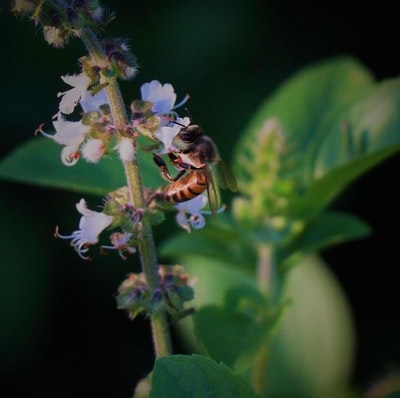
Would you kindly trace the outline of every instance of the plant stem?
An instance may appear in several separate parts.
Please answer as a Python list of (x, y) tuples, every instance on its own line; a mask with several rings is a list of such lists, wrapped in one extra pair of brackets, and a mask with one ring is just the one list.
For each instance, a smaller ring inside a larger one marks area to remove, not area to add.
[[(150, 293), (159, 287), (158, 260), (152, 230), (149, 220), (145, 215), (142, 219), (142, 235), (138, 245), (142, 268), (147, 281)], [(166, 315), (163, 311), (151, 315), (151, 322), (155, 353), (157, 358), (171, 354), (172, 350), (171, 338)], [(134, 207), (138, 209), (145, 209), (146, 205), (144, 196), (142, 180), (139, 166), (135, 155), (133, 162), (123, 162), (131, 202)], [(117, 129), (122, 130), (128, 125), (128, 119), (118, 84), (116, 79), (109, 79), (107, 83), (105, 90), (109, 103), (115, 126)], [(93, 59), (101, 65), (108, 64), (103, 50), (94, 32), (86, 28), (81, 30), (80, 37), (86, 46)]]
[(271, 287), (273, 268), (273, 250), (272, 245), (263, 243), (259, 243), (258, 248), (257, 246), (258, 252), (257, 277), (257, 282), (259, 290), (263, 293), (272, 296), (272, 291), (271, 293), (272, 285)]
[[(273, 247), (271, 244), (259, 243), (257, 247), (258, 251), (257, 278), (257, 284), (260, 291), (271, 299), (273, 299), (273, 291), (272, 281), (274, 269), (274, 256)], [(265, 392), (267, 384), (267, 372), (269, 348), (268, 345), (264, 345), (261, 349), (256, 359), (253, 367), (252, 378), (251, 378), (253, 387), (260, 392)]]

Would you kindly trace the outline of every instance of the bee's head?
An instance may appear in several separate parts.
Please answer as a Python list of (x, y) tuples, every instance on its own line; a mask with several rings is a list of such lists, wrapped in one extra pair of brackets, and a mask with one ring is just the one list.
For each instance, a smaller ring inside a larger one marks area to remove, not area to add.
[(201, 126), (195, 124), (191, 124), (187, 126), (182, 128), (178, 134), (178, 138), (184, 143), (189, 144), (193, 143), (199, 138), (203, 136), (204, 136), (204, 132)]

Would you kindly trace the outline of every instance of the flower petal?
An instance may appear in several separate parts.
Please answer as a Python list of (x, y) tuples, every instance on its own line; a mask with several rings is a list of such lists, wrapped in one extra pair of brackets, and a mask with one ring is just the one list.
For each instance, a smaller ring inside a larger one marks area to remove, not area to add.
[(157, 80), (154, 80), (148, 83), (143, 84), (141, 88), (142, 100), (144, 101), (148, 101), (153, 103), (152, 112), (159, 114), (166, 114), (170, 112), (173, 108), (176, 100), (176, 94), (172, 85), (167, 83), (163, 85)]
[(163, 126), (158, 129), (154, 134), (157, 139), (162, 143), (163, 147), (163, 148), (160, 153), (160, 154), (164, 154), (169, 152), (173, 152), (177, 150), (176, 146), (172, 144), (175, 137), (176, 137), (179, 132), (181, 128), (181, 126), (175, 124), (171, 126)]
[(78, 161), (80, 157), (80, 154), (78, 150), (80, 148), (77, 146), (66, 146), (62, 149), (61, 153), (61, 157), (62, 163), (66, 166), (74, 166)]
[(62, 97), (59, 105), (59, 109), (62, 113), (66, 114), (70, 114), (74, 111), (75, 107), (81, 98), (85, 96), (87, 88), (90, 83), (89, 77), (86, 74), (82, 73), (78, 75), (71, 75), (61, 76), (62, 80), (67, 84), (73, 87), (72, 89), (62, 92), (58, 93), (58, 97)]
[(78, 210), (82, 215), (80, 220), (79, 227), (81, 231), (81, 239), (85, 241), (85, 244), (94, 244), (98, 242), (98, 237), (102, 231), (110, 225), (113, 221), (113, 217), (106, 214), (102, 212), (98, 212), (88, 209), (86, 205), (86, 201), (83, 198), (76, 206)]
[(57, 115), (57, 119), (53, 121), (53, 125), (56, 131), (56, 134), (52, 136), (46, 135), (51, 138), (56, 142), (63, 145), (70, 146), (79, 146), (84, 139), (85, 135), (89, 128), (88, 126), (83, 125), (81, 121), (74, 122), (65, 120), (59, 112)]
[(185, 212), (181, 211), (179, 211), (176, 216), (176, 220), (179, 226), (183, 228), (185, 230), (190, 233), (191, 231), (189, 223), (186, 216)]
[(180, 211), (186, 212), (190, 214), (200, 214), (202, 208), (206, 206), (208, 202), (208, 201), (207, 197), (203, 194), (195, 197), (194, 198), (187, 201), (176, 204), (175, 207), (176, 208)]
[(85, 90), (85, 93), (79, 101), (80, 105), (85, 113), (87, 112), (94, 111), (98, 111), (100, 110), (100, 106), (103, 105), (108, 104), (108, 100), (104, 89), (100, 90), (97, 94), (93, 96), (90, 91)]

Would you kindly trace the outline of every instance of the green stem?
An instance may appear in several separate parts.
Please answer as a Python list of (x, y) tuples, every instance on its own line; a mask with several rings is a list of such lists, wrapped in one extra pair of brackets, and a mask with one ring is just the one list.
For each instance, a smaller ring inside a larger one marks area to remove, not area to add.
[(272, 286), (271, 286), (273, 270), (273, 250), (272, 245), (269, 244), (259, 243), (257, 248), (258, 250), (257, 278), (258, 289), (265, 294), (271, 295)]
[[(146, 278), (150, 292), (153, 291), (159, 287), (158, 262), (154, 240), (151, 225), (145, 215), (142, 220), (142, 235), (138, 246), (142, 268)], [(172, 350), (171, 338), (166, 315), (164, 312), (159, 312), (151, 316), (151, 322), (155, 352), (157, 358), (171, 354)], [(123, 162), (131, 202), (134, 207), (140, 209), (144, 209), (146, 205), (144, 197), (142, 180), (139, 166), (135, 155), (133, 162)], [(128, 119), (118, 84), (116, 79), (111, 79), (106, 86), (105, 90), (109, 103), (114, 123), (117, 129), (124, 130), (128, 123)], [(80, 37), (86, 46), (93, 59), (100, 65), (105, 65), (107, 61), (102, 48), (94, 32), (86, 28), (81, 31)]]
[(265, 394), (267, 387), (267, 379), (268, 357), (268, 346), (263, 346), (260, 351), (255, 361), (251, 377), (251, 381), (253, 386), (255, 390), (264, 394)]
[[(271, 299), (273, 299), (273, 291), (272, 281), (274, 269), (274, 253), (272, 244), (259, 243), (257, 247), (258, 253), (257, 276), (257, 284), (260, 291)], [(261, 349), (254, 363), (252, 375), (252, 384), (256, 391), (265, 393), (267, 384), (267, 371), (269, 347), (265, 344)]]

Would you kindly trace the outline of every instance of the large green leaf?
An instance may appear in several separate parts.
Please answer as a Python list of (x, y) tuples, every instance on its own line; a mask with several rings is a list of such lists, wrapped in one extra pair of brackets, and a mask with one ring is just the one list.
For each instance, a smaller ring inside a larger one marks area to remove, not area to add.
[[(292, 269), (288, 276), (286, 297), (292, 300), (292, 305), (287, 306), (282, 321), (276, 334), (271, 337), (270, 368), (265, 368), (264, 373), (273, 396), (318, 398), (325, 397), (346, 385), (350, 376), (353, 357), (353, 326), (350, 310), (342, 289), (329, 267), (316, 257), (307, 257), (302, 263)], [(256, 280), (249, 270), (235, 268), (217, 261), (195, 255), (179, 258), (190, 277), (196, 279), (196, 307), (200, 310), (204, 305), (219, 306), (226, 306), (226, 293), (239, 284), (246, 284), (251, 289), (256, 287)], [(199, 347), (195, 343), (193, 327), (193, 317), (188, 317), (179, 322), (180, 335), (184, 342), (191, 345), (188, 349), (199, 351)], [(233, 341), (234, 336), (226, 336), (227, 343)], [(256, 347), (260, 340), (254, 339)], [(210, 326), (210, 333), (216, 330)]]
[(251, 320), (243, 313), (231, 311), (227, 311), (225, 306), (210, 305), (201, 308), (194, 314), (193, 319), (195, 327), (195, 333), (202, 347), (210, 357), (217, 361), (221, 361), (232, 368), (243, 346), (243, 340), (248, 333), (252, 325)]
[(221, 361), (238, 372), (245, 373), (252, 365), (271, 337), (283, 312), (272, 307), (269, 301), (256, 288), (245, 285), (237, 285), (227, 291), (223, 306), (210, 305), (200, 308), (193, 317), (196, 335), (208, 354), (217, 361)]
[[(27, 184), (32, 184), (47, 187), (63, 189), (84, 193), (103, 195), (126, 184), (124, 171), (121, 161), (116, 158), (103, 158), (98, 164), (89, 164), (82, 159), (74, 166), (68, 167), (63, 165), (60, 158), (61, 146), (48, 139), (38, 137), (23, 144), (3, 159), (0, 164), (0, 178), (7, 179)], [(149, 156), (139, 154), (143, 179), (150, 182), (154, 189), (161, 180), (157, 169)]]
[(254, 157), (252, 144), (257, 141), (257, 136), (262, 129), (265, 122), (271, 118), (276, 118), (282, 124), (283, 130), (287, 136), (287, 147), (291, 149), (292, 162), (296, 162), (295, 173), (301, 177), (308, 162), (309, 150), (320, 124), (335, 108), (349, 103), (361, 93), (366, 91), (373, 83), (373, 78), (368, 70), (354, 59), (350, 57), (341, 57), (328, 60), (306, 68), (297, 73), (281, 86), (273, 96), (264, 103), (254, 117), (237, 145), (237, 153), (234, 165), (235, 172), (239, 180), (246, 178), (241, 169), (247, 162), (251, 162)]
[(338, 112), (325, 119), (316, 134), (315, 158), (312, 165), (313, 178), (324, 174), (333, 168), (351, 161), (359, 157), (398, 143), (400, 139), (400, 78), (384, 81), (372, 87), (357, 100), (349, 106), (340, 108)]
[(160, 358), (156, 362), (152, 378), (152, 389), (150, 393), (150, 398), (203, 398), (207, 397), (212, 398), (250, 398), (261, 397), (239, 376), (234, 375), (230, 369), (224, 365), (202, 356), (196, 355), (191, 356), (179, 355), (175, 355), (166, 357)]
[(312, 183), (302, 197), (298, 198), (298, 201), (294, 203), (290, 210), (293, 216), (307, 220), (312, 218), (320, 211), (327, 206), (351, 183), (358, 177), (389, 157), (400, 151), (400, 141), (399, 143), (371, 153), (367, 154), (345, 164), (334, 168)]
[(291, 241), (278, 251), (278, 262), (284, 268), (297, 263), (305, 256), (336, 244), (342, 243), (350, 240), (357, 239), (367, 236), (371, 231), (370, 227), (364, 222), (358, 218), (352, 215), (338, 212), (329, 212), (321, 214), (306, 224), (304, 229)]

